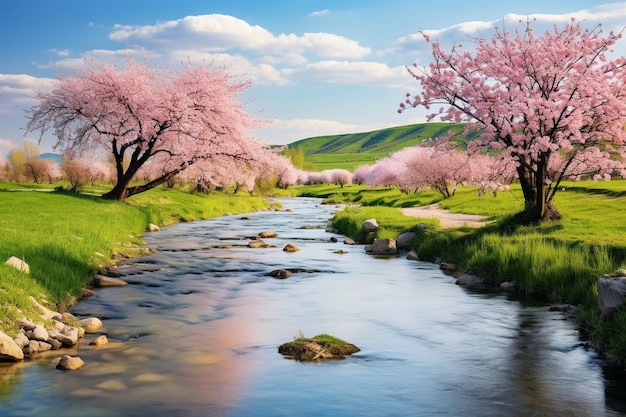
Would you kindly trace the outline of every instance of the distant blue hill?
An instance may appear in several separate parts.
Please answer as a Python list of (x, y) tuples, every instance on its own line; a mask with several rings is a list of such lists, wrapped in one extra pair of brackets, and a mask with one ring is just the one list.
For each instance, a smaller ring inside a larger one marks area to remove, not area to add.
[(53, 159), (57, 164), (61, 164), (61, 157), (59, 154), (51, 153), (42, 153), (44, 154), (40, 154), (40, 158)]

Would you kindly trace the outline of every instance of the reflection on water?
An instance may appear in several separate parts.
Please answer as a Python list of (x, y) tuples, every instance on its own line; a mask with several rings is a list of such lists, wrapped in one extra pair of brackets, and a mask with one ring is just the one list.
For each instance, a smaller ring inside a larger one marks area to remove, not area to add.
[[(593, 353), (584, 349), (573, 326), (558, 312), (549, 312), (545, 307), (524, 305), (501, 294), (466, 292), (434, 265), (400, 258), (382, 259), (366, 255), (361, 247), (350, 247), (329, 240), (331, 235), (320, 229), (332, 215), (332, 207), (318, 206), (313, 199), (291, 199), (283, 202), (294, 211), (255, 213), (249, 221), (237, 216), (182, 224), (146, 236), (147, 244), (159, 250), (154, 255), (129, 261), (120, 267), (131, 286), (99, 290), (96, 296), (76, 306), (72, 313), (102, 317), (110, 344), (100, 348), (89, 347), (90, 335), (75, 351), (87, 364), (76, 372), (57, 371), (58, 351), (37, 361), (0, 367), (0, 409), (5, 416), (322, 416), (625, 416), (624, 385), (616, 375), (605, 375)], [(310, 336), (327, 332), (356, 344), (363, 350), (345, 360), (303, 364), (279, 356), (276, 347), (301, 331)], [(277, 230), (278, 238), (265, 240), (275, 248), (250, 249), (246, 238), (265, 230)], [(298, 273), (283, 281), (268, 277), (266, 273), (279, 268), (301, 268), (320, 272)], [(294, 254), (281, 251), (286, 243), (294, 243), (302, 249)]]

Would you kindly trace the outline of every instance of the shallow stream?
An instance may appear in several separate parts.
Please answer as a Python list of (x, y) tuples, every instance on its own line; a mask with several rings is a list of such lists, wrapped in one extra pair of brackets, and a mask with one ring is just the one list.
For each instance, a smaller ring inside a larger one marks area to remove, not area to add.
[[(571, 321), (541, 305), (527, 304), (501, 293), (476, 292), (458, 286), (434, 264), (407, 260), (403, 256), (386, 259), (365, 255), (362, 246), (345, 246), (341, 236), (326, 233), (323, 228), (336, 209), (313, 199), (287, 199), (282, 201), (287, 211), (256, 213), (181, 224), (145, 236), (147, 246), (159, 249), (156, 254), (128, 261), (118, 267), (129, 286), (98, 290), (96, 295), (74, 307), (74, 315), (101, 317), (110, 343), (98, 349), (87, 344), (97, 335), (89, 335), (72, 354), (80, 356), (87, 364), (77, 371), (60, 371), (54, 368), (63, 350), (38, 360), (0, 367), (0, 416), (12, 416), (370, 416), (626, 416), (626, 382), (615, 375), (608, 375), (592, 350), (586, 349)], [(343, 360), (300, 363), (277, 354), (277, 346), (302, 332), (308, 337), (325, 332), (358, 345), (362, 351)], [(246, 238), (265, 230), (276, 230), (278, 237), (264, 240), (275, 248), (249, 249)], [(308, 270), (283, 280), (266, 276), (271, 270), (295, 267)], [(288, 242), (302, 249), (294, 254), (281, 251)]]

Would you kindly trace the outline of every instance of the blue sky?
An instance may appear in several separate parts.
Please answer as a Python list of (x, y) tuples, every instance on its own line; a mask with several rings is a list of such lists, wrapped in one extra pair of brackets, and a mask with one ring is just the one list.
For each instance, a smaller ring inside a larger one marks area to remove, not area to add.
[[(34, 103), (31, 98), (35, 90), (49, 87), (57, 71), (65, 71), (89, 58), (120, 63), (128, 51), (137, 55), (143, 54), (161, 65), (175, 66), (188, 58), (198, 65), (204, 61), (228, 66), (233, 72), (253, 81), (244, 99), (249, 102), (249, 110), (260, 118), (274, 120), (267, 128), (253, 133), (269, 144), (282, 144), (313, 136), (364, 131), (424, 121), (424, 112), (415, 109), (399, 115), (396, 111), (406, 92), (416, 91), (417, 86), (404, 67), (413, 64), (426, 65), (429, 61), (428, 47), (414, 37), (419, 30), (428, 30), (444, 42), (467, 42), (470, 36), (491, 36), (495, 26), (514, 28), (521, 19), (536, 18), (536, 30), (557, 26), (574, 17), (592, 27), (601, 22), (605, 30), (622, 30), (626, 25), (626, 3), (588, 0), (463, 1), (451, 0), (440, 2), (413, 0), (301, 0), (269, 1), (247, 0), (123, 0), (88, 1), (84, 0), (4, 0), (0, 9), (0, 156), (24, 141), (25, 109)], [(50, 151), (55, 139), (48, 134), (39, 146), (42, 152)], [(626, 55), (626, 39), (617, 46), (616, 53)]]

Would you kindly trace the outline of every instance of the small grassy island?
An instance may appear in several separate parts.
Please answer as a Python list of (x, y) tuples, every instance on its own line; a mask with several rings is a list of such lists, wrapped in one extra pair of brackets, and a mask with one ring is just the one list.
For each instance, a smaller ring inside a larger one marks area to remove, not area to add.
[(278, 352), (288, 357), (301, 361), (315, 361), (321, 359), (341, 359), (347, 356), (360, 351), (357, 346), (335, 337), (327, 334), (322, 334), (309, 338), (305, 337), (301, 332), (292, 341), (283, 344), (278, 347)]

